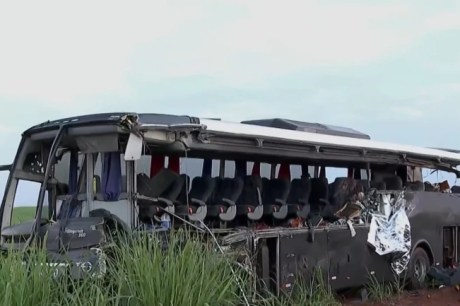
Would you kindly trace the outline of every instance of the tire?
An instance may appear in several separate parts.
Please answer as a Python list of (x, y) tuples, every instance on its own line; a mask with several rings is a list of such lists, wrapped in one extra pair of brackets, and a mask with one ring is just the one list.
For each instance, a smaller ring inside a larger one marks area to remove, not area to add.
[(408, 285), (409, 289), (417, 290), (418, 289), (422, 289), (426, 287), (427, 275), (429, 269), (431, 265), (429, 258), (425, 250), (419, 247), (417, 247), (412, 254), (409, 264), (408, 274), (407, 277)]

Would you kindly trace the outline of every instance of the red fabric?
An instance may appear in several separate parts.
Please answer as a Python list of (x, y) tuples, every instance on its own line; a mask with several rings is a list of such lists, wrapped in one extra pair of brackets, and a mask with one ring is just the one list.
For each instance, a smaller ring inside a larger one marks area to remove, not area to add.
[(169, 156), (168, 165), (168, 169), (176, 173), (179, 173), (180, 169), (179, 157), (177, 156)]
[(290, 165), (286, 163), (282, 163), (280, 166), (278, 174), (278, 178), (281, 179), (285, 179), (290, 180), (291, 176), (290, 171)]
[(252, 175), (255, 176), (260, 176), (260, 163), (258, 162), (254, 162), (252, 169)]
[(151, 158), (151, 162), (150, 177), (154, 177), (158, 172), (164, 168), (165, 160), (165, 156), (152, 154)]

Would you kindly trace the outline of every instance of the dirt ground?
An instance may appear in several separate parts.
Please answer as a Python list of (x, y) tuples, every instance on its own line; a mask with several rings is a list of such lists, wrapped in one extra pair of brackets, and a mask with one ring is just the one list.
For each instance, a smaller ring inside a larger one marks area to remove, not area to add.
[(351, 300), (344, 303), (343, 305), (348, 306), (354, 305), (377, 306), (401, 305), (402, 306), (447, 306), (460, 305), (460, 291), (455, 288), (445, 287), (440, 289), (434, 289), (415, 291), (411, 291), (405, 292), (399, 297), (392, 298), (387, 301), (383, 302), (363, 302), (360, 300)]

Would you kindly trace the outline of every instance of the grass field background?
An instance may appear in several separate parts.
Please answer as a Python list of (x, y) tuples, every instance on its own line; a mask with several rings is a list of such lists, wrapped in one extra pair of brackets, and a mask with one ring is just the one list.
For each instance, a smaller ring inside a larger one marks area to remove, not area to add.
[[(292, 295), (277, 297), (269, 293), (259, 293), (255, 291), (253, 276), (236, 263), (235, 254), (220, 254), (213, 243), (191, 238), (190, 233), (180, 231), (172, 233), (167, 239), (169, 248), (164, 249), (164, 242), (147, 235), (136, 235), (130, 238), (120, 239), (118, 245), (110, 247), (110, 259), (107, 263), (107, 273), (105, 278), (97, 279), (87, 277), (81, 281), (76, 281), (63, 275), (55, 280), (53, 268), (42, 264), (47, 258), (46, 250), (31, 248), (27, 256), (28, 260), (25, 265), (21, 253), (11, 252), (4, 256), (0, 256), (0, 305), (18, 306), (23, 305), (43, 306), (54, 305), (134, 306), (153, 305), (167, 306), (171, 305), (186, 306), (194, 305), (205, 306), (240, 306), (244, 305), (265, 306), (299, 305), (306, 306), (316, 306), (338, 305), (337, 301), (331, 292), (322, 283), (298, 284)], [(13, 210), (12, 221), (17, 224), (34, 218), (36, 207), (18, 207)]]
[(13, 224), (17, 224), (25, 221), (33, 219), (35, 216), (35, 207), (15, 207), (13, 211), (12, 222)]
[[(10, 252), (0, 257), (0, 305), (17, 306), (23, 305), (44, 306), (53, 305), (74, 306), (142, 306), (147, 305), (170, 306), (244, 306), (248, 305), (255, 306), (320, 306), (339, 305), (334, 296), (322, 283), (295, 283), (293, 294), (277, 297), (269, 293), (255, 291), (253, 275), (242, 266), (236, 264), (236, 254), (222, 254), (216, 251), (216, 247), (213, 243), (194, 238), (189, 233), (181, 231), (172, 233), (166, 238), (168, 247), (164, 244), (165, 240), (148, 234), (123, 237), (119, 239), (119, 243), (106, 249), (110, 255), (105, 278), (91, 278), (89, 274), (81, 280), (76, 281), (66, 273), (56, 274), (53, 266), (43, 265), (49, 256), (43, 248), (30, 248), (25, 262), (22, 252)], [(19, 218), (29, 218), (35, 209), (20, 208), (17, 212)]]

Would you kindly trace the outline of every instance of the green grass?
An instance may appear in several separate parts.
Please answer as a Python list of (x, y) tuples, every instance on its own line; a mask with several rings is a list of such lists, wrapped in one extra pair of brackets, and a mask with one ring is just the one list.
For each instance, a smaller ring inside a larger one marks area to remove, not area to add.
[(35, 215), (36, 207), (15, 207), (13, 210), (12, 220), (12, 224), (16, 224), (36, 218), (35, 217)]
[(216, 251), (214, 245), (192, 239), (185, 232), (170, 236), (168, 249), (163, 248), (160, 240), (143, 237), (122, 243), (123, 247), (115, 247), (110, 254), (112, 259), (109, 263), (107, 277), (103, 279), (89, 279), (77, 282), (65, 276), (57, 281), (53, 280), (52, 269), (39, 264), (45, 261), (45, 252), (41, 250), (33, 250), (28, 256), (27, 264), (23, 266), (21, 254), (13, 253), (0, 258), (0, 305), (37, 305), (125, 305), (129, 306), (146, 305), (173, 306), (221, 306), (239, 306), (248, 305), (243, 297), (248, 297), (250, 306), (313, 305), (336, 305), (334, 297), (322, 281), (306, 284), (298, 283), (293, 294), (289, 296), (277, 297), (270, 295), (262, 297), (256, 294), (249, 284), (247, 272), (237, 265), (231, 255), (224, 256)]
[(336, 298), (333, 293), (327, 285), (320, 269), (314, 271), (313, 279), (311, 281), (307, 281), (299, 277), (295, 283), (293, 288), (290, 294), (279, 297), (274, 296), (256, 304), (256, 305), (271, 306), (282, 306), (286, 305), (295, 306), (336, 306), (340, 305), (339, 301)]
[(370, 299), (378, 302), (382, 302), (396, 296), (396, 297), (401, 295), (404, 289), (405, 285), (405, 280), (404, 282), (405, 277), (401, 277), (395, 274), (393, 282), (382, 282), (378, 280), (374, 275), (369, 275), (369, 281), (367, 285), (368, 294)]

